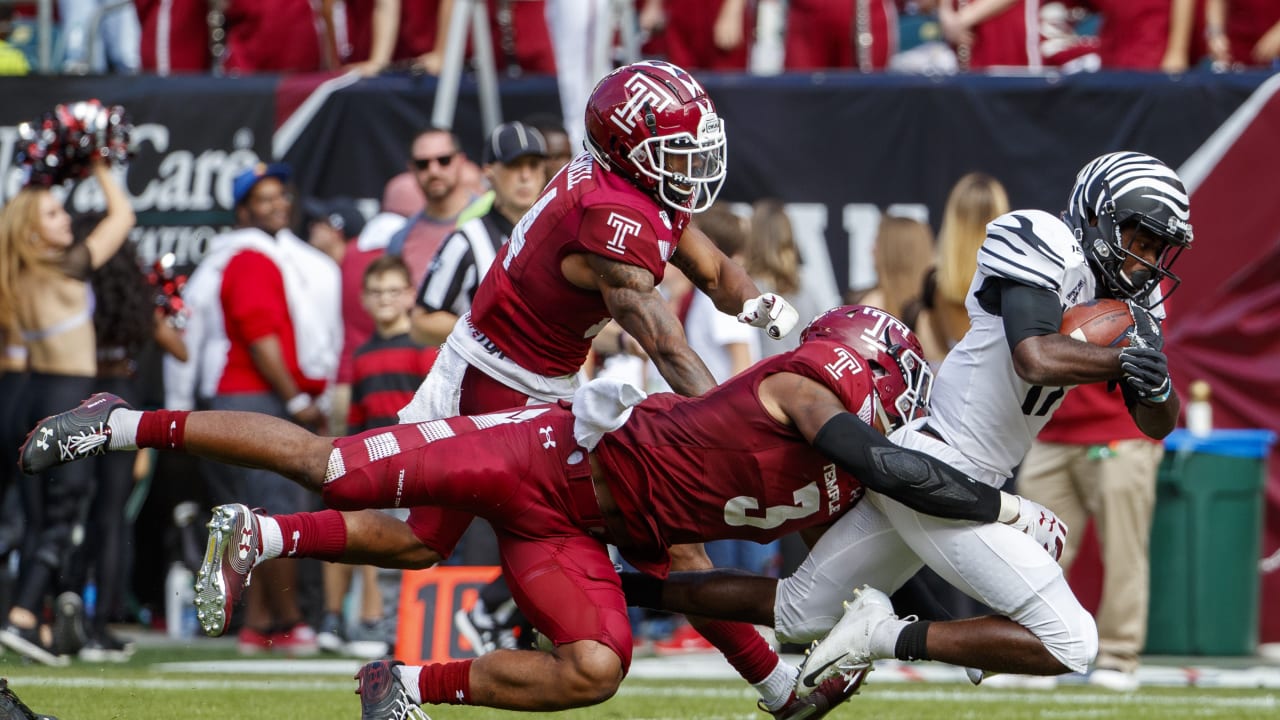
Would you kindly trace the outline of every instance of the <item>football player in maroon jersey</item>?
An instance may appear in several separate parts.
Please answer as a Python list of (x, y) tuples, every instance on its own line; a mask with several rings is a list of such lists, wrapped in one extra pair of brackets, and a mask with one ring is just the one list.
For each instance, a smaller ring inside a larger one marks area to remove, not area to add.
[[(239, 412), (135, 411), (117, 397), (103, 392), (35, 426), (21, 450), (23, 469), (31, 472), (112, 450), (163, 447), (230, 463), (271, 469), (324, 496), (330, 514), (365, 508), (440, 505), (480, 515), (494, 524), (511, 589), (523, 611), (555, 647), (554, 651), (498, 650), (477, 659), (418, 667), (378, 660), (359, 671), (363, 719), (416, 717), (421, 703), (471, 704), (542, 712), (595, 704), (613, 696), (630, 663), (632, 644), (625, 597), (604, 543), (614, 544), (636, 566), (661, 578), (668, 572), (670, 545), (728, 538), (763, 541), (829, 523), (858, 501), (866, 486), (924, 513), (983, 522), (1041, 516), (1045, 509), (972, 480), (929, 456), (893, 445), (881, 434), (926, 412), (932, 377), (917, 340), (901, 322), (877, 308), (850, 306), (829, 311), (805, 329), (799, 349), (770, 358), (696, 399), (661, 393), (647, 398), (630, 385), (596, 380), (576, 391), (574, 402), (528, 405), (494, 413), (399, 425), (341, 438), (320, 437), (291, 422), (265, 415)], [(303, 548), (345, 562), (388, 559), (363, 557), (315, 524), (284, 525), (285, 516), (259, 517), (242, 507), (225, 529), (236, 539), (226, 554), (208, 559), (212, 585), (197, 587), (197, 611), (206, 630), (221, 628), (256, 562)], [(423, 545), (408, 525), (398, 526), (403, 565), (414, 566)], [(831, 708), (819, 705), (808, 717), (823, 715)]]
[[(400, 412), (401, 422), (419, 422), (571, 398), (593, 337), (612, 319), (636, 339), (675, 391), (693, 397), (715, 386), (710, 371), (689, 347), (680, 322), (656, 288), (670, 261), (710, 296), (719, 309), (778, 338), (788, 333), (799, 320), (795, 310), (776, 294), (760, 292), (743, 268), (720, 252), (704, 234), (688, 225), (691, 215), (711, 207), (725, 179), (725, 127), (706, 91), (689, 73), (667, 62), (646, 61), (625, 66), (603, 78), (593, 92), (586, 110), (587, 150), (558, 173), (518, 224), (476, 290), (470, 313), (461, 316), (441, 350), (440, 358), (413, 401)], [(790, 692), (780, 680), (796, 673), (746, 624), (696, 620), (692, 622), (776, 711), (788, 702)], [(454, 508), (423, 506), (410, 508), (409, 524), (437, 562), (451, 553), (473, 516)], [(699, 545), (672, 548), (673, 565), (682, 570), (709, 569), (712, 564)], [(355, 522), (389, 524), (396, 521), (371, 514)], [(353, 533), (348, 523), (348, 541), (375, 537), (377, 531)]]

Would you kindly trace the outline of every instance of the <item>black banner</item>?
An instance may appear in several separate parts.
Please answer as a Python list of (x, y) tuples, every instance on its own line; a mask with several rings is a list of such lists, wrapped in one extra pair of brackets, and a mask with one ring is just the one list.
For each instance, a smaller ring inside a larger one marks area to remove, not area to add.
[[(727, 124), (729, 175), (722, 198), (743, 203), (772, 196), (786, 200), (815, 280), (832, 292), (869, 281), (869, 249), (881, 210), (890, 209), (937, 223), (950, 186), (964, 173), (980, 169), (1005, 183), (1013, 206), (1060, 210), (1079, 166), (1098, 153), (1124, 148), (1150, 152), (1177, 168), (1265, 80), (1266, 74), (1191, 74), (1179, 77), (1142, 73), (1074, 75), (1066, 78), (961, 76), (940, 78), (890, 75), (820, 74), (767, 78), (706, 74), (701, 77)], [(230, 222), (230, 177), (259, 158), (284, 159), (293, 165), (300, 194), (327, 197), (343, 195), (376, 201), (386, 180), (403, 169), (413, 133), (430, 125), (435, 78), (405, 75), (360, 80), (314, 76), (237, 78), (21, 78), (0, 80), (0, 91), (8, 100), (0, 110), (0, 194), (7, 198), (17, 189), (18, 173), (12, 166), (13, 125), (59, 102), (92, 97), (126, 106), (136, 122), (139, 153), (126, 178), (142, 225), (136, 232), (145, 258), (172, 251), (184, 262), (197, 260), (214, 229)], [(500, 90), (505, 118), (558, 111), (555, 83), (549, 77), (504, 81)], [(454, 126), (470, 156), (477, 157), (483, 138), (474, 85), (464, 83)], [(95, 208), (97, 199), (76, 191), (72, 210)]]

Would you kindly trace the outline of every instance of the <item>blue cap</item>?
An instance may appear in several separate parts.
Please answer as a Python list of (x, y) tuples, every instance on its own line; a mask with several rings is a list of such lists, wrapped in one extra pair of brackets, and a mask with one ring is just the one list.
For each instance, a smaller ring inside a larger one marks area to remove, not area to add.
[(289, 166), (284, 163), (274, 163), (268, 164), (259, 162), (243, 171), (234, 178), (232, 187), (233, 197), (233, 207), (237, 207), (243, 203), (257, 183), (264, 178), (271, 177), (278, 179), (281, 183), (287, 183), (292, 175)]

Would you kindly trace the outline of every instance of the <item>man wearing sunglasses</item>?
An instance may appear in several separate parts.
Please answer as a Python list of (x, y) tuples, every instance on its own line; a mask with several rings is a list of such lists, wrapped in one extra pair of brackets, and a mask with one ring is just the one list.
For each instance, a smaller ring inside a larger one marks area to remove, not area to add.
[(459, 215), (474, 198), (467, 185), (462, 182), (462, 171), (468, 160), (455, 135), (446, 129), (430, 128), (418, 133), (411, 143), (408, 167), (419, 185), (426, 200), (425, 208), (410, 218), (408, 223), (393, 237), (386, 253), (401, 256), (410, 269), (412, 281), (415, 287), (420, 284), (435, 254), (448, 234), (454, 230)]
[(493, 191), (489, 210), (481, 216), (464, 221), (447, 237), (434, 257), (419, 288), (413, 314), (413, 338), (424, 345), (437, 346), (444, 342), (460, 316), (469, 310), (478, 284), (491, 265), (498, 250), (507, 243), (515, 225), (534, 203), (546, 183), (545, 162), (548, 153), (545, 139), (539, 131), (521, 122), (510, 122), (498, 126), (490, 135), (483, 151), (483, 171)]

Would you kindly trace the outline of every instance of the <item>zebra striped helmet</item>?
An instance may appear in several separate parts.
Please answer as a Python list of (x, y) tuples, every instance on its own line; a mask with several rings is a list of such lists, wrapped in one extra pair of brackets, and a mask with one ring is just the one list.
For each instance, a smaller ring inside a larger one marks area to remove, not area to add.
[[(1189, 199), (1183, 183), (1174, 171), (1153, 156), (1135, 152), (1116, 152), (1103, 155), (1086, 164), (1078, 174), (1064, 219), (1073, 229), (1086, 257), (1114, 296), (1135, 301), (1148, 307), (1156, 305), (1177, 287), (1181, 280), (1169, 270), (1177, 258), (1193, 241), (1193, 231), (1189, 219)], [(1153, 264), (1130, 252), (1122, 240), (1121, 227), (1137, 225), (1165, 243)], [(1166, 277), (1173, 283), (1160, 298), (1152, 298), (1153, 292)], [(1130, 275), (1122, 271), (1128, 259), (1137, 260), (1143, 267)]]

